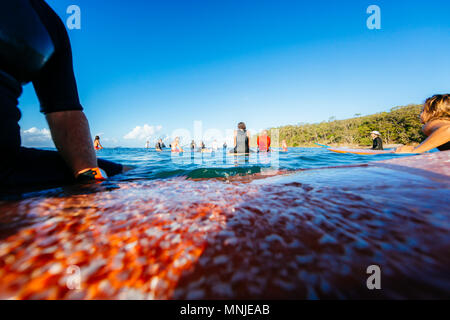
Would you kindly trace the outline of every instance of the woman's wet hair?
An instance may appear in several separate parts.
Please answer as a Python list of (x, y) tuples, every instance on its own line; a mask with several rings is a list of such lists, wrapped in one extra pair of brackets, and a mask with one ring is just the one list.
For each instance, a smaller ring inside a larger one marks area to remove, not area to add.
[(238, 129), (241, 129), (245, 131), (246, 130), (246, 126), (244, 122), (239, 122), (238, 125)]
[(434, 120), (443, 119), (450, 120), (450, 94), (437, 94), (427, 99), (424, 104), (423, 110), (423, 114), (422, 116), (425, 123)]
[(95, 140), (100, 140), (100, 137), (99, 136), (95, 136)]

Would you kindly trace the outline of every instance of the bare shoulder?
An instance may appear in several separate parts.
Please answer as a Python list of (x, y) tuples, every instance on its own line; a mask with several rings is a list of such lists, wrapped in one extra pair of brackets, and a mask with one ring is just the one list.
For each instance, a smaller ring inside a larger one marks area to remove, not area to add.
[(428, 132), (434, 132), (434, 131), (443, 127), (447, 127), (450, 126), (450, 120), (442, 119), (437, 119), (439, 120), (434, 120), (429, 122), (423, 126), (423, 130), (425, 133)]

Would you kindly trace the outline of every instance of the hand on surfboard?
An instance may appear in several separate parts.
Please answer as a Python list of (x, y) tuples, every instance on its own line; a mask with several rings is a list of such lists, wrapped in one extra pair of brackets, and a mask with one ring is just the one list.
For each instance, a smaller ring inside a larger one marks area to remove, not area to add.
[(395, 153), (414, 153), (414, 151), (415, 147), (411, 146), (400, 146), (402, 147), (398, 147), (395, 151)]

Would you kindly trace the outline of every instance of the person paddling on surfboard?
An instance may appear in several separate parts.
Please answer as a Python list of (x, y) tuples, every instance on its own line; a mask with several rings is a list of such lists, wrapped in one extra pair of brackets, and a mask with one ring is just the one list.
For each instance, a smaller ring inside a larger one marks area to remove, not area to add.
[[(97, 160), (95, 150), (92, 141), (88, 122), (80, 102), (74, 75), (70, 41), (63, 22), (44, 0), (15, 0), (13, 1), (0, 1), (0, 147), (2, 154), (0, 161), (0, 188), (17, 191), (47, 185), (60, 185), (80, 181), (88, 181), (103, 180), (110, 176), (122, 173), (124, 169), (123, 165), (103, 160)], [(22, 85), (32, 82), (40, 104), (40, 110), (46, 117), (53, 141), (58, 151), (39, 150), (21, 147), (21, 140), (19, 122), (21, 115), (18, 105), (18, 99), (22, 93)]]
[(441, 151), (445, 151), (450, 150), (450, 94), (438, 94), (427, 99), (424, 104), (423, 109), (420, 115), (421, 122), (423, 123), (422, 131), (428, 138), (422, 142), (419, 146), (415, 147), (411, 146), (403, 146), (396, 149), (396, 153), (422, 153), (436, 148)]
[(238, 125), (238, 130), (234, 130), (234, 153), (243, 153), (247, 154), (250, 153), (249, 143), (250, 139), (250, 133), (251, 132), (247, 131), (246, 126), (244, 122), (240, 122)]
[(380, 137), (380, 132), (376, 131), (372, 131), (371, 133), (371, 137), (373, 140), (373, 145), (371, 149), (374, 150), (384, 150), (383, 147), (383, 143), (381, 138)]

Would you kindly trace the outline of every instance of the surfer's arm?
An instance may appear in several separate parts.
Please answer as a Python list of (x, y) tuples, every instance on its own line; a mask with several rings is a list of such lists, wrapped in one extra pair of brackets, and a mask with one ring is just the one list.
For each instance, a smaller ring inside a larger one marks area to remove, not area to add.
[(87, 168), (94, 168), (98, 166), (97, 163), (96, 154), (92, 143), (88, 121), (85, 115), (82, 111), (62, 111), (47, 114), (46, 117), (54, 143), (63, 158), (71, 169), (74, 175)]
[(437, 129), (423, 142), (417, 147), (414, 149), (414, 153), (420, 153), (425, 152), (438, 147), (450, 141), (450, 125), (444, 125)]
[(396, 149), (396, 153), (422, 153), (431, 150), (440, 146), (450, 141), (450, 125), (445, 125), (438, 128), (431, 133), (428, 138), (415, 148), (406, 146), (402, 147)]

